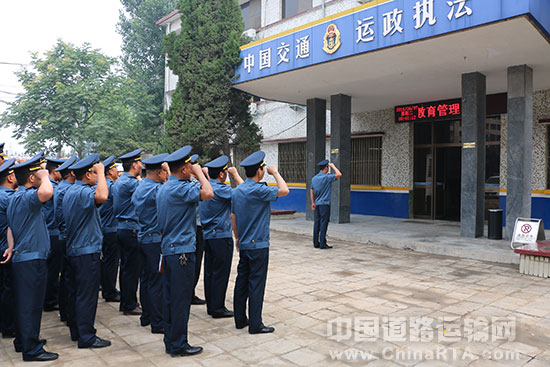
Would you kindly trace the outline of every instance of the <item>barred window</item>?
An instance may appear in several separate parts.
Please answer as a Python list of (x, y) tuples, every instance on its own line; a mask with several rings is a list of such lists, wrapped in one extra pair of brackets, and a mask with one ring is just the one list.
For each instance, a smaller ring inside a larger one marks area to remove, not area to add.
[(279, 169), (286, 182), (293, 183), (306, 183), (306, 142), (293, 142), (291, 143), (280, 143), (278, 146), (278, 153)]
[(376, 136), (372, 137), (352, 138), (351, 163), (351, 184), (359, 185), (380, 186), (381, 184), (381, 168), (382, 146), (382, 136)]

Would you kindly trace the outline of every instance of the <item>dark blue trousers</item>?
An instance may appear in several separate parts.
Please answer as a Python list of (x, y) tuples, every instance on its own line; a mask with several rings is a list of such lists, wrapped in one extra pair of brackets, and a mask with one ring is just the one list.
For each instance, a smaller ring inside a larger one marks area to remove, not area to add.
[(195, 296), (195, 289), (198, 283), (200, 276), (204, 251), (204, 244), (203, 231), (202, 226), (196, 226), (196, 243), (195, 260), (196, 258), (195, 267), (194, 283), (193, 290), (193, 296)]
[(223, 238), (221, 239), (206, 239), (204, 242), (204, 287), (208, 313), (215, 313), (225, 311), (225, 299), (231, 268), (233, 252), (233, 238)]
[(161, 243), (156, 243), (140, 244), (142, 271), (140, 286), (140, 298), (142, 305), (142, 320), (150, 322), (153, 330), (157, 330), (163, 328), (162, 298), (162, 275), (159, 271), (159, 265), (161, 250)]
[(330, 217), (330, 205), (317, 205), (314, 214), (314, 218), (313, 241), (314, 247), (322, 247), (326, 246), (326, 234)]
[(35, 356), (44, 352), (43, 345), (39, 340), (42, 313), (44, 302), (46, 288), (47, 268), (46, 260), (39, 259), (13, 263), (12, 265), (13, 275), (13, 290), (15, 298), (16, 328), (16, 342), (20, 346), (23, 354), (23, 358)]
[(8, 261), (8, 263), (0, 265), (0, 330), (5, 337), (7, 337), (14, 334), (15, 330), (15, 306), (12, 285), (12, 263)]
[(71, 270), (71, 265), (67, 256), (67, 242), (60, 239), (61, 245), (63, 249), (62, 252), (61, 271), (61, 275), (59, 278), (59, 315), (62, 321), (66, 321), (70, 318), (68, 316), (69, 300), (69, 293), (68, 288), (72, 285), (70, 284)]
[(59, 299), (60, 275), (63, 259), (64, 247), (64, 241), (60, 241), (59, 236), (55, 235), (56, 236), (50, 236), (50, 242), (51, 246), (47, 261), (47, 272), (48, 270), (47, 280), (45, 302), (44, 307), (45, 309), (52, 308), (59, 305)]
[(268, 266), (269, 254), (269, 248), (249, 250), (239, 250), (239, 263), (237, 269), (238, 272), (234, 290), (234, 307), (235, 323), (237, 327), (245, 325), (246, 321), (246, 304), (248, 298), (249, 320), (249, 331), (254, 332), (259, 330), (264, 326), (262, 322), (262, 312)]
[(96, 339), (96, 330), (94, 326), (97, 307), (101, 270), (100, 253), (91, 254), (76, 256), (70, 256), (69, 259), (73, 273), (72, 279), (74, 288), (73, 292), (74, 296), (69, 298), (74, 299), (74, 324), (70, 325), (72, 339), (78, 338), (78, 346), (82, 348), (88, 347), (94, 343)]
[(119, 229), (117, 232), (117, 236), (120, 247), (120, 290), (121, 294), (120, 311), (130, 311), (134, 309), (138, 306), (137, 299), (137, 291), (139, 278), (141, 270), (139, 246), (137, 236), (137, 230)]
[(120, 247), (117, 240), (117, 232), (107, 232), (103, 233), (102, 254), (101, 281), (102, 295), (104, 299), (111, 299), (117, 296), (118, 292), (116, 285), (120, 255)]
[(193, 285), (195, 269), (195, 253), (188, 253), (184, 255), (188, 258), (183, 266), (180, 262), (180, 255), (169, 255), (163, 257), (163, 273), (162, 277), (163, 289), (163, 311), (165, 331), (164, 340), (166, 351), (171, 353), (188, 346), (188, 325), (191, 301), (193, 293)]

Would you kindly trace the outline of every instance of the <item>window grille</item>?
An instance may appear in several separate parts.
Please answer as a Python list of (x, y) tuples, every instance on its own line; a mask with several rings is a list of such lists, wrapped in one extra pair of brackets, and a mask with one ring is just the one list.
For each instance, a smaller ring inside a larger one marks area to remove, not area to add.
[(382, 142), (382, 136), (376, 136), (374, 137), (365, 137), (352, 139), (351, 164), (351, 184), (355, 185), (381, 186)]
[(286, 182), (293, 183), (306, 183), (306, 142), (293, 142), (291, 143), (280, 143), (278, 146), (278, 151), (279, 171)]

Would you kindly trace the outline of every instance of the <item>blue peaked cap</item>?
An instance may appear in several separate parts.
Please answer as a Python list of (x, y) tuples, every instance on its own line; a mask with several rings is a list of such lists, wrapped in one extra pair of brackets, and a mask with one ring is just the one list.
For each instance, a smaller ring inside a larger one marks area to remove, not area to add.
[(87, 169), (91, 167), (99, 161), (99, 155), (97, 154), (91, 154), (69, 167), (69, 169), (74, 170), (80, 170)]
[(190, 153), (191, 155), (192, 147), (188, 145), (177, 150), (171, 154), (167, 157), (165, 159), (166, 162), (177, 162), (183, 160), (185, 160), (185, 164), (186, 163), (191, 161)]
[(41, 152), (40, 152), (30, 159), (20, 164), (16, 165), (11, 168), (14, 170), (22, 170), (35, 171), (40, 169), (40, 163), (41, 165), (43, 159), (44, 153), (42, 150)]
[(78, 157), (75, 155), (74, 155), (68, 159), (61, 165), (55, 170), (58, 172), (60, 172), (67, 169), (71, 166), (76, 162), (78, 161)]
[(325, 166), (329, 164), (329, 161), (325, 159), (326, 160), (323, 160), (317, 163), (318, 166), (321, 167)]
[(115, 158), (114, 155), (111, 155), (111, 156), (105, 159), (102, 163), (107, 169), (110, 169), (112, 165), (113, 166), (114, 166), (114, 162)]
[(245, 167), (249, 167), (262, 164), (264, 160), (265, 156), (265, 152), (261, 151), (258, 151), (253, 153), (244, 159), (240, 164), (240, 166)]
[(165, 162), (166, 162), (166, 158), (170, 155), (167, 153), (163, 153), (156, 155), (143, 160), (143, 163), (147, 166), (155, 166), (160, 165)]
[(225, 156), (227, 155), (223, 155), (205, 164), (205, 167), (215, 169), (226, 169), (229, 162), (229, 157)]
[(11, 168), (14, 164), (16, 160), (15, 158), (12, 158), (5, 161), (4, 162), (0, 167), (0, 177), (3, 177), (9, 175), (9, 174), (14, 171)]
[(120, 160), (134, 159), (139, 158), (142, 151), (142, 149), (137, 149), (133, 151), (125, 154), (119, 157)]

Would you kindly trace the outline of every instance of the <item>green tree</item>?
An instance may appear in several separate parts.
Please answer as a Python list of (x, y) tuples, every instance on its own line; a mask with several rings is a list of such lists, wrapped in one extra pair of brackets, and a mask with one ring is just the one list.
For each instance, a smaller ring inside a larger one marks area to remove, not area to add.
[(2, 114), (1, 121), (2, 125), (10, 125), (14, 127), (14, 137), (22, 140), (28, 152), (45, 149), (50, 153), (59, 153), (64, 146), (68, 146), (81, 155), (89, 149), (91, 142), (86, 132), (94, 117), (102, 109), (104, 96), (108, 91), (106, 82), (113, 76), (112, 67), (116, 61), (104, 55), (86, 43), (81, 48), (58, 40), (57, 44), (42, 57), (33, 53), (30, 67), (16, 73), (25, 91), (17, 96), (16, 100), (8, 105), (8, 109)]
[[(162, 124), (161, 114), (163, 110), (164, 89), (165, 56), (162, 46), (164, 31), (163, 27), (156, 25), (156, 21), (176, 9), (177, 0), (120, 0), (125, 10), (120, 12), (117, 30), (122, 37), (122, 54), (121, 58), (123, 69), (129, 77), (136, 82), (132, 84), (135, 89), (136, 95), (146, 97), (141, 104), (148, 103), (148, 108), (156, 113), (148, 123), (152, 126), (156, 126), (160, 132)], [(155, 134), (157, 141), (159, 140), (159, 134)]]
[(181, 30), (180, 34), (172, 33), (165, 37), (164, 44), (170, 69), (179, 77), (177, 87), (172, 99), (172, 103), (166, 114), (165, 130), (167, 139), (173, 149), (186, 144), (191, 144), (199, 154), (212, 158), (222, 153), (229, 154), (231, 146), (243, 151), (249, 151), (257, 148), (261, 139), (259, 129), (252, 121), (248, 108), (248, 95), (232, 88), (236, 67), (241, 63), (239, 47), (247, 41), (242, 35), (244, 27), (239, 7), (235, 0), (180, 0)]

